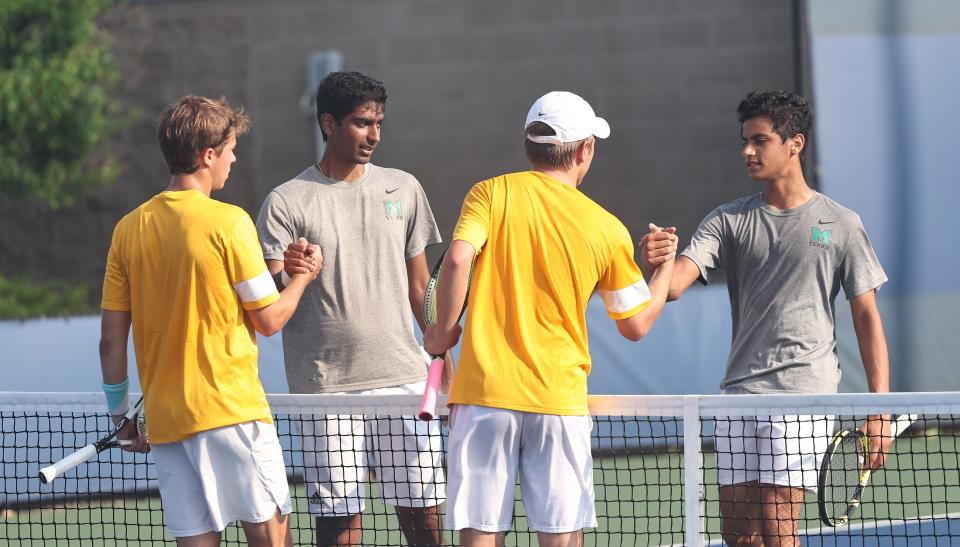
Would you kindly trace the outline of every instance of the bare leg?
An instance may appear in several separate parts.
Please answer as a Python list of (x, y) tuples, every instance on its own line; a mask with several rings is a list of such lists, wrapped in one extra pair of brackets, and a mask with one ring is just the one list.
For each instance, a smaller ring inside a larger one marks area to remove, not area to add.
[(583, 547), (583, 530), (578, 531), (566, 533), (554, 533), (538, 532), (537, 534), (539, 547)]
[(281, 515), (279, 508), (272, 519), (258, 523), (241, 522), (249, 547), (292, 547), (292, 538), (289, 531), (289, 520), (288, 515)]
[(194, 536), (182, 537), (176, 538), (177, 546), (180, 547), (218, 547), (220, 543), (221, 535), (219, 532), (211, 532)]
[(460, 530), (460, 543), (462, 547), (504, 547), (506, 532), (484, 532), (470, 528), (465, 528)]
[(719, 487), (721, 519), (721, 529), (724, 542), (731, 547), (763, 547), (763, 533), (762, 516), (760, 500), (760, 486), (755, 482)]
[(760, 503), (762, 510), (762, 518), (764, 543), (766, 547), (799, 547), (800, 543), (798, 536), (799, 521), (806, 490), (798, 488), (783, 487), (768, 485), (760, 485)]
[(395, 506), (399, 523), (409, 546), (414, 547), (438, 547), (443, 545), (441, 520), (439, 506), (419, 507), (407, 507)]
[(343, 517), (317, 517), (316, 522), (316, 535), (317, 547), (349, 547), (360, 546), (362, 537), (361, 520), (361, 513)]

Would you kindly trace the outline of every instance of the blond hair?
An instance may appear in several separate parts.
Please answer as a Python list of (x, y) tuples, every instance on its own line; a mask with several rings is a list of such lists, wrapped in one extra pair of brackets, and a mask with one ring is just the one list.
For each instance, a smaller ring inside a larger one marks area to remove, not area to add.
[(248, 131), (250, 123), (249, 117), (244, 113), (242, 108), (234, 108), (223, 98), (217, 99), (188, 95), (167, 107), (161, 116), (158, 128), (158, 140), (164, 158), (172, 175), (194, 173), (199, 167), (199, 159), (204, 150), (212, 147), (219, 155), (231, 136), (239, 137)]

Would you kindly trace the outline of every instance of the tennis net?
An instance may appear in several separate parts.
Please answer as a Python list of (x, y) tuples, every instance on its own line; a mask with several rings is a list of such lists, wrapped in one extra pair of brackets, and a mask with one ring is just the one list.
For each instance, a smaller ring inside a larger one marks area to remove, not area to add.
[[(894, 394), (778, 395), (594, 396), (589, 400), (593, 422), (594, 478), (598, 527), (585, 532), (585, 545), (722, 545), (719, 475), (732, 474), (739, 460), (756, 456), (777, 472), (778, 448), (759, 443), (754, 447), (741, 444), (751, 430), (782, 426), (790, 450), (802, 446), (807, 427), (829, 439), (828, 433), (860, 424), (866, 416), (880, 414), (917, 414), (915, 422), (895, 441), (883, 470), (874, 473), (850, 522), (834, 528), (822, 523), (815, 494), (801, 500), (798, 537), (804, 545), (949, 545), (960, 538), (960, 447), (957, 442), (960, 393), (898, 393)], [(110, 429), (101, 394), (56, 394), (0, 393), (2, 480), (0, 487), (0, 545), (173, 545), (164, 528), (152, 456), (109, 450), (46, 485), (37, 480), (38, 469), (105, 435)], [(310, 493), (303, 480), (312, 473), (314, 440), (305, 426), (331, 415), (351, 415), (366, 423), (400, 423), (420, 405), (418, 396), (270, 395), (270, 401), (284, 453), (294, 506), (291, 524), (295, 545), (314, 545), (314, 520), (309, 513)], [(380, 500), (380, 486), (369, 487), (363, 519), (363, 545), (406, 545), (393, 509)], [(522, 505), (517, 503), (507, 545), (537, 545), (535, 533), (529, 531)], [(245, 545), (241, 528), (233, 526), (224, 531), (224, 545)], [(729, 511), (743, 511), (749, 505), (739, 492), (733, 496)], [(770, 523), (770, 503), (763, 516), (741, 515), (740, 525), (753, 519)], [(457, 534), (442, 532), (448, 546), (458, 542)], [(441, 428), (440, 448), (446, 447), (447, 429)], [(783, 536), (795, 533), (778, 523)], [(381, 462), (391, 448), (382, 446)]]

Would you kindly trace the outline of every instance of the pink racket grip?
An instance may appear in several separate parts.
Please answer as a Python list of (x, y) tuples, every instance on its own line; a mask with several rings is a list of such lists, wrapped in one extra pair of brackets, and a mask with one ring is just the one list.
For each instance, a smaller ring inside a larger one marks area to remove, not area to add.
[(436, 416), (436, 403), (444, 365), (444, 360), (442, 356), (434, 356), (429, 367), (425, 390), (423, 395), (421, 407), (418, 413), (418, 419), (425, 421), (430, 421)]

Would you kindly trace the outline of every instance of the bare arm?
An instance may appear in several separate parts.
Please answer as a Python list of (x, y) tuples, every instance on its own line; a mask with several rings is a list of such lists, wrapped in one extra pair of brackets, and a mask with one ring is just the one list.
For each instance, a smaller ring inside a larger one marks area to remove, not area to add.
[(849, 300), (859, 348), (870, 391), (878, 393), (884, 393), (889, 391), (889, 356), (881, 317), (878, 309), (875, 289)]
[[(270, 274), (276, 278), (283, 271), (284, 267), (284, 262), (277, 260), (266, 260), (267, 267)], [(283, 289), (282, 285), (278, 285), (278, 291)]]
[(132, 322), (131, 311), (119, 311), (103, 310), (101, 318), (101, 336), (99, 344), (99, 350), (103, 380), (107, 384), (118, 384), (128, 379), (127, 346), (129, 333)]
[(623, 337), (635, 342), (647, 335), (662, 311), (666, 301), (667, 293), (674, 268), (675, 260), (670, 260), (657, 267), (648, 284), (651, 295), (650, 304), (640, 312), (630, 317), (616, 321), (618, 330)]
[[(254, 310), (245, 310), (246, 315), (254, 329), (263, 336), (271, 336), (283, 328), (295, 311), (307, 285), (314, 280), (319, 273), (323, 263), (322, 254), (317, 246), (313, 245), (306, 246), (302, 251), (296, 250), (300, 244), (305, 245), (305, 239), (289, 246), (285, 254), (292, 253), (298, 255), (294, 260), (295, 264), (288, 265), (288, 270), (293, 273), (290, 283), (280, 291), (280, 299), (265, 307)], [(269, 272), (276, 277), (284, 268), (284, 262), (275, 260), (267, 260), (267, 266)]]
[(682, 295), (700, 276), (700, 271), (696, 264), (690, 259), (684, 256), (679, 256), (675, 262), (675, 264), (667, 296), (667, 301), (674, 301), (679, 299)]
[[(107, 384), (117, 384), (128, 380), (127, 343), (132, 320), (131, 311), (121, 311), (103, 310), (101, 318), (101, 334), (99, 349), (103, 381)], [(123, 447), (124, 451), (143, 452), (150, 452), (150, 447), (148, 441), (140, 435), (138, 429), (131, 424), (118, 434), (118, 439), (135, 441), (134, 443)], [(115, 416), (111, 419), (117, 424), (123, 416)]]
[(437, 305), (437, 324), (427, 328), (424, 339), (425, 350), (429, 353), (437, 355), (442, 354), (455, 345), (459, 339), (460, 331), (458, 320), (463, 303), (467, 295), (467, 289), (470, 270), (476, 252), (472, 244), (461, 240), (455, 240), (450, 246), (445, 255), (438, 284)]
[(408, 298), (411, 309), (420, 327), (422, 332), (426, 329), (423, 307), (426, 286), (430, 276), (427, 264), (426, 254), (422, 253), (406, 261), (406, 265), (408, 282)]
[[(878, 309), (875, 289), (849, 300), (860, 353), (870, 392), (881, 393), (889, 392), (889, 356), (881, 317)], [(870, 438), (870, 453), (869, 468), (878, 469), (882, 466), (893, 440), (891, 436), (889, 416), (874, 415), (869, 417), (861, 428)]]
[(319, 271), (323, 264), (323, 257), (318, 246), (309, 244), (306, 239), (301, 237), (295, 242), (288, 244), (287, 249), (283, 251), (284, 261), (272, 260), (266, 260), (269, 272), (273, 278), (278, 291), (284, 291), (283, 274), (285, 269), (288, 281), (296, 273), (309, 274), (315, 269)]
[(650, 304), (642, 311), (630, 317), (616, 320), (618, 330), (622, 336), (632, 341), (640, 340), (647, 334), (661, 313), (665, 303), (675, 262), (678, 240), (675, 226), (663, 229), (652, 223), (648, 225), (650, 232), (642, 237), (638, 245), (641, 255), (640, 266), (643, 273), (649, 280), (648, 287), (651, 294)]
[(280, 331), (294, 313), (305, 288), (312, 279), (308, 274), (297, 274), (292, 280), (288, 286), (281, 292), (278, 300), (265, 307), (253, 310), (245, 310), (246, 315), (254, 329), (263, 336), (271, 336)]
[[(408, 280), (408, 297), (412, 311), (423, 333), (426, 333), (427, 326), (424, 314), (424, 301), (426, 288), (430, 275), (425, 252), (406, 261)], [(455, 370), (452, 356), (448, 350), (444, 354), (444, 368), (441, 378), (440, 393), (448, 394)]]

